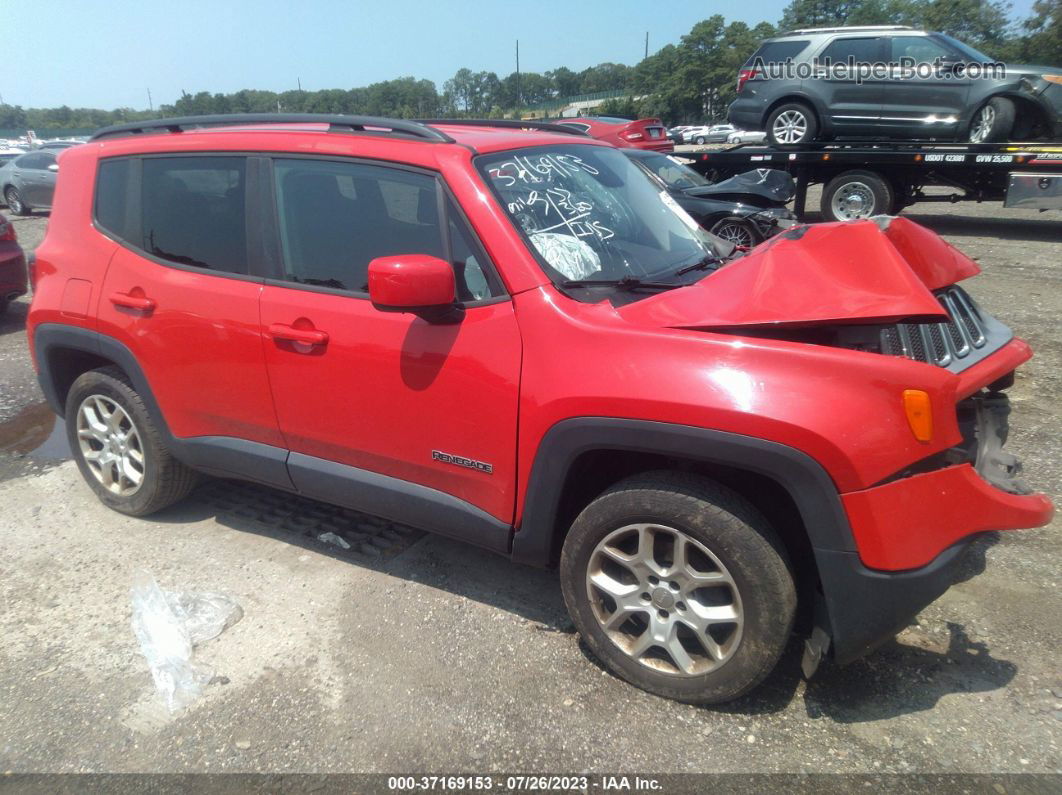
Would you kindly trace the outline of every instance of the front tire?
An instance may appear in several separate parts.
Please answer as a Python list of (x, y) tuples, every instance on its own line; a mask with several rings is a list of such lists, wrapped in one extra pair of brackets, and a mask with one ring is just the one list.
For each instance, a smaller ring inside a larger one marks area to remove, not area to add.
[(976, 111), (971, 121), (968, 136), (969, 141), (973, 143), (979, 143), (1002, 142), (1008, 140), (1014, 127), (1016, 110), (1013, 101), (1005, 97), (993, 97)]
[(694, 141), (697, 145), (701, 145), (705, 144), (705, 138), (702, 136), (699, 136), (695, 137)]
[(4, 192), (5, 202), (13, 214), (20, 216), (27, 216), (31, 214), (32, 210), (23, 200), (19, 191), (13, 186), (9, 186)]
[(716, 223), (709, 231), (713, 234), (738, 246), (750, 248), (762, 242), (763, 238), (754, 224), (747, 220), (736, 216), (727, 216)]
[(659, 472), (630, 477), (607, 490), (581, 512), (565, 540), (560, 565), (562, 591), (572, 619), (590, 649), (615, 675), (650, 693), (688, 703), (709, 704), (733, 700), (756, 686), (773, 670), (790, 636), (796, 608), (796, 591), (784, 547), (763, 516), (738, 494), (712, 481), (682, 472)]
[(800, 145), (815, 141), (818, 134), (819, 125), (814, 112), (810, 107), (802, 103), (795, 102), (781, 105), (768, 116), (766, 127), (767, 139), (770, 144), (776, 146)]
[(109, 367), (87, 372), (76, 379), (67, 396), (65, 416), (68, 441), (82, 476), (103, 503), (116, 511), (133, 516), (144, 516), (158, 511), (183, 499), (197, 483), (197, 474), (169, 453), (142, 399), (121, 369)]

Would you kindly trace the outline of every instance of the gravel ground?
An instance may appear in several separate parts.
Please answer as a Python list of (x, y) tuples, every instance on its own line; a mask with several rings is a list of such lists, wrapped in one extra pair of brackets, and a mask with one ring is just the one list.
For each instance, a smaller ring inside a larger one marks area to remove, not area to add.
[[(564, 611), (555, 573), (519, 567), (477, 549), (254, 487), (209, 483), (186, 503), (145, 521), (124, 517), (98, 505), (67, 460), (54, 419), (41, 405), (23, 334), (25, 299), (0, 322), (0, 679), (0, 772), (464, 771), (829, 772), (1062, 772), (1062, 676), (1057, 659), (1062, 640), (1059, 522), (1043, 530), (987, 536), (976, 545), (959, 582), (884, 649), (843, 669), (826, 665), (810, 683), (800, 679), (795, 641), (768, 684), (735, 704), (709, 709), (675, 704), (637, 691), (604, 672), (581, 645)], [(985, 305), (1033, 343), (1038, 356), (1022, 370), (1014, 387), (1011, 450), (1024, 457), (1030, 483), (1057, 497), (1062, 491), (1060, 436), (1062, 274), (1059, 217), (963, 203), (908, 212), (978, 259), (986, 272), (968, 287)], [(136, 569), (148, 569), (165, 588), (221, 591), (242, 604), (244, 619), (195, 653), (216, 675), (198, 702), (174, 717), (161, 708), (130, 627), (129, 587)], [(27, 249), (40, 242), (46, 217), (14, 220)], [(348, 552), (314, 540), (323, 528), (332, 528), (352, 544)]]

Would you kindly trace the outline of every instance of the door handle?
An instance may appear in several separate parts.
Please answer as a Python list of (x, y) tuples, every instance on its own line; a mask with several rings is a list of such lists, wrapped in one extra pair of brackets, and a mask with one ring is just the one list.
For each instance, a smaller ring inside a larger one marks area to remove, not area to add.
[(326, 345), (330, 336), (326, 332), (314, 329), (300, 329), (285, 324), (275, 323), (268, 326), (268, 333), (275, 339), (297, 342), (309, 345)]
[(114, 292), (109, 297), (110, 302), (116, 306), (136, 310), (142, 312), (149, 312), (155, 309), (156, 303), (154, 300), (143, 296), (137, 296), (119, 292)]

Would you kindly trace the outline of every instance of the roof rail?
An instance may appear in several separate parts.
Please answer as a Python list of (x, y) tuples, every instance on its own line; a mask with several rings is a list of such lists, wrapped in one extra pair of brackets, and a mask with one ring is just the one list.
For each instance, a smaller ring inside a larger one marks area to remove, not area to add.
[(781, 35), (800, 35), (812, 33), (855, 32), (882, 31), (905, 30), (915, 30), (911, 26), (901, 25), (871, 25), (867, 26), (847, 26), (825, 27), (795, 29), (788, 31)]
[(470, 126), (536, 130), (585, 136), (584, 132), (555, 123), (526, 120), (502, 119), (436, 119), (432, 120), (417, 120), (418, 123), (431, 126), (438, 125)]
[(180, 117), (119, 124), (100, 129), (91, 136), (90, 141), (117, 136), (160, 133), (164, 132), (178, 133), (199, 128), (218, 126), (273, 124), (297, 124), (308, 123), (329, 124), (328, 132), (380, 135), (390, 135), (441, 143), (454, 143), (451, 137), (422, 123), (395, 119), (352, 115), (247, 113)]

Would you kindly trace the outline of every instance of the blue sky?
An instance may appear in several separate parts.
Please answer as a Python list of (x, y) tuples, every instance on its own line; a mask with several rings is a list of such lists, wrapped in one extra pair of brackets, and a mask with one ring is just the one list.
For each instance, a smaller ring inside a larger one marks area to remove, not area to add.
[[(0, 71), (0, 95), (5, 103), (33, 107), (146, 107), (149, 87), (155, 105), (174, 102), (182, 90), (224, 92), (253, 88), (279, 91), (296, 88), (299, 78), (304, 89), (347, 88), (407, 75), (434, 80), (439, 87), (461, 67), (507, 74), (514, 69), (514, 46), (519, 38), (522, 70), (540, 72), (564, 65), (576, 70), (605, 61), (634, 64), (642, 57), (645, 32), (649, 32), (650, 51), (675, 42), (698, 21), (717, 13), (748, 22), (777, 21), (787, 0), (684, 2), (653, 0), (532, 0), (465, 0), (461, 2), (410, 0), (363, 2), (331, 0), (48, 0), (41, 3), (0, 0), (4, 69)], [(1025, 17), (1033, 0), (1013, 0), (1014, 12)]]

